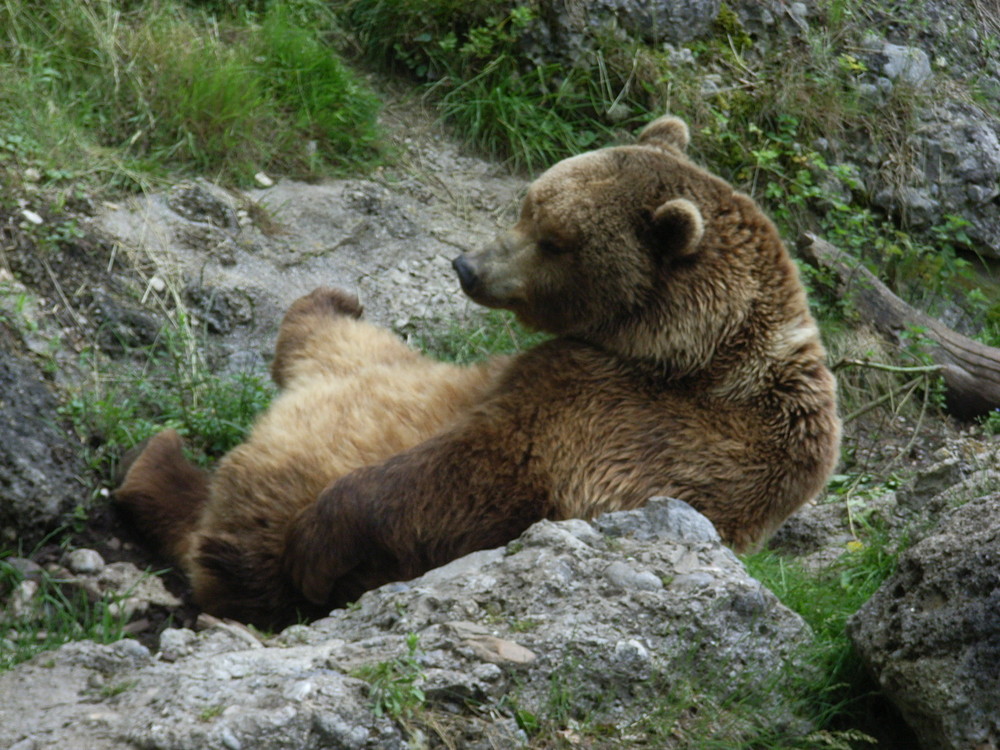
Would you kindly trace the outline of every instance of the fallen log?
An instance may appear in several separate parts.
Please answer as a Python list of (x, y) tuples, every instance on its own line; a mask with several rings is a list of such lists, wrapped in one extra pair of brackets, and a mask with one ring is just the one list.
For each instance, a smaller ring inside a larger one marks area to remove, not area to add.
[(835, 277), (838, 295), (842, 297), (849, 295), (852, 303), (862, 319), (871, 323), (876, 330), (897, 346), (902, 345), (901, 332), (918, 327), (930, 344), (927, 354), (940, 366), (946, 389), (946, 407), (951, 414), (963, 419), (969, 419), (1000, 408), (1000, 350), (973, 340), (947, 327), (939, 321), (907, 304), (861, 264), (831, 244), (811, 234), (805, 234), (798, 241), (800, 256), (814, 267), (830, 271)]

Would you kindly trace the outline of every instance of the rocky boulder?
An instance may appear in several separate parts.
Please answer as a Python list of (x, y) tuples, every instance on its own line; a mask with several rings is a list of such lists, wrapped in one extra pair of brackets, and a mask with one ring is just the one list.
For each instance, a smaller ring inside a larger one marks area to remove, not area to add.
[(993, 492), (952, 511), (935, 531), (902, 555), (896, 572), (849, 622), (849, 632), (858, 651), (888, 698), (896, 704), (926, 750), (963, 750), (1000, 747), (1000, 534), (1000, 493)]
[(16, 549), (18, 544), (26, 554), (48, 532), (53, 530), (74, 507), (86, 500), (84, 488), (79, 478), (84, 472), (79, 444), (61, 427), (57, 400), (32, 361), (16, 353), (11, 345), (11, 338), (0, 330), (0, 547), (8, 545)]
[[(722, 743), (737, 743), (762, 731), (805, 732), (786, 690), (802, 667), (797, 658), (801, 646), (812, 640), (808, 626), (749, 575), (703, 516), (679, 501), (655, 498), (645, 509), (608, 515), (594, 521), (539, 522), (505, 548), (474, 553), (409, 582), (391, 584), (364, 595), (357, 604), (308, 626), (294, 626), (267, 640), (233, 623), (216, 622), (205, 631), (165, 630), (156, 655), (130, 640), (106, 646), (78, 642), (39, 656), (0, 677), (0, 746), (24, 748), (70, 747), (97, 750), (138, 746), (146, 748), (396, 748), (429, 746), (431, 733), (460, 748), (522, 746), (541, 724), (570, 727), (587, 717), (605, 733), (640, 732), (654, 705), (669, 702), (677, 712), (669, 730), (682, 736), (696, 725)], [(754, 705), (736, 715), (723, 706), (745, 706)]]

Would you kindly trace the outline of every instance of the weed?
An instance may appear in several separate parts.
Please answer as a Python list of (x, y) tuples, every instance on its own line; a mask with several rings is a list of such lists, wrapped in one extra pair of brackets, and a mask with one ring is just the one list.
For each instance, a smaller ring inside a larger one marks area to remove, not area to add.
[(362, 667), (354, 672), (354, 676), (361, 678), (369, 683), (369, 693), (372, 700), (374, 713), (378, 716), (386, 715), (394, 719), (405, 719), (410, 717), (424, 705), (425, 696), (419, 685), (423, 680), (423, 671), (417, 659), (419, 646), (418, 636), (412, 633), (407, 636), (407, 655), (392, 660)]
[(1000, 409), (995, 409), (983, 418), (982, 423), (986, 434), (993, 435), (1000, 435)]
[(529, 618), (511, 620), (509, 624), (512, 631), (516, 633), (523, 633), (530, 632), (538, 628), (542, 623), (538, 620)]
[(138, 684), (138, 680), (126, 680), (107, 684), (100, 689), (100, 696), (103, 698), (110, 698), (123, 693), (133, 688)]
[(209, 722), (222, 714), (225, 709), (224, 704), (215, 704), (217, 705), (208, 706), (199, 713), (198, 717), (201, 722)]

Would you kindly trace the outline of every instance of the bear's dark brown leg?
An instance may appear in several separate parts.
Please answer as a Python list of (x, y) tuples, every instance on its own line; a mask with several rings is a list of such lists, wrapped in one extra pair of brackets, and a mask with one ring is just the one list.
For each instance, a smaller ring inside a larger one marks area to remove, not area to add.
[(152, 437), (138, 455), (131, 459), (121, 484), (114, 494), (115, 503), (137, 529), (161, 554), (176, 561), (181, 559), (209, 494), (208, 474), (188, 461), (183, 455), (181, 438), (175, 430), (166, 430)]

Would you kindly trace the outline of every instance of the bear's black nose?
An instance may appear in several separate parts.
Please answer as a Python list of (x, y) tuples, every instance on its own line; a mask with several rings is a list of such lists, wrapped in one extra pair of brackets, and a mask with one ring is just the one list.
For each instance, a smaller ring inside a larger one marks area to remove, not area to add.
[(452, 261), (452, 265), (456, 272), (463, 290), (469, 295), (474, 290), (478, 283), (478, 278), (474, 270), (469, 262), (464, 255), (460, 255)]

